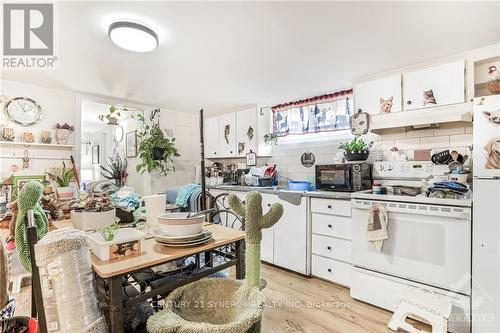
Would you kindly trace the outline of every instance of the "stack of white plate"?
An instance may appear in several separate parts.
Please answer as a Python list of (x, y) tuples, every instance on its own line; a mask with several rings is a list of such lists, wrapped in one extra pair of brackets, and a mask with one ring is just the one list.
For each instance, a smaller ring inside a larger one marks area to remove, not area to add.
[(212, 233), (207, 230), (191, 235), (181, 236), (173, 236), (168, 234), (162, 227), (156, 228), (151, 231), (155, 238), (156, 242), (162, 245), (170, 247), (188, 247), (193, 246), (200, 245), (209, 241), (212, 239)]

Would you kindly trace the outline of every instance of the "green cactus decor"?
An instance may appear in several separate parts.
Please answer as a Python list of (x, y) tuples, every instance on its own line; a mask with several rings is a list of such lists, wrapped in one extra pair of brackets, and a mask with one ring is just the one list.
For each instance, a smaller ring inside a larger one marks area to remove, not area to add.
[(40, 182), (32, 181), (24, 185), (20, 191), (17, 200), (19, 209), (16, 222), (15, 235), (16, 248), (19, 259), (25, 269), (31, 272), (31, 265), (29, 249), (27, 238), (27, 233), (28, 221), (27, 214), (29, 210), (33, 209), (34, 211), (35, 223), (37, 231), (37, 237), (39, 241), (48, 231), (48, 220), (42, 208), (38, 202), (43, 193), (43, 186)]
[(246, 278), (247, 282), (250, 287), (261, 287), (260, 261), (261, 257), (260, 251), (261, 249), (262, 229), (270, 228), (280, 219), (283, 213), (283, 209), (282, 205), (278, 203), (274, 203), (268, 212), (264, 216), (262, 210), (262, 195), (258, 192), (249, 192), (246, 196), (246, 204), (243, 204), (236, 195), (232, 194), (228, 196), (228, 201), (231, 209), (243, 219), (245, 224), (246, 242)]

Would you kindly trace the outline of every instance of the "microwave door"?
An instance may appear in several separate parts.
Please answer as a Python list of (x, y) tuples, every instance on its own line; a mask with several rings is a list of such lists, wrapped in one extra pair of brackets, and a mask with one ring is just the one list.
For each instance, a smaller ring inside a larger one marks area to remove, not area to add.
[(321, 188), (327, 190), (337, 190), (341, 191), (346, 189), (346, 180), (347, 182), (346, 172), (345, 168), (329, 168), (321, 171)]
[(500, 177), (500, 96), (496, 95), (475, 100), (474, 107), (474, 129), (473, 134), (474, 148), (473, 153), (474, 173), (477, 178), (492, 178)]

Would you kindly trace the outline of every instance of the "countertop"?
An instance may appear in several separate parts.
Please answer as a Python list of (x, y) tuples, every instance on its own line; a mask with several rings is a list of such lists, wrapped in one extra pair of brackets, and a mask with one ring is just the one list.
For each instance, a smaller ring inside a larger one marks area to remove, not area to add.
[[(225, 190), (230, 191), (238, 191), (242, 192), (257, 191), (262, 193), (273, 194), (277, 195), (281, 192), (290, 192), (297, 193), (297, 191), (290, 191), (276, 187), (263, 187), (251, 186), (229, 185), (207, 186), (209, 185), (205, 186), (209, 189)], [(352, 193), (348, 192), (316, 191), (305, 191), (299, 192), (302, 196), (307, 197), (323, 198), (345, 200), (350, 200), (352, 196)]]

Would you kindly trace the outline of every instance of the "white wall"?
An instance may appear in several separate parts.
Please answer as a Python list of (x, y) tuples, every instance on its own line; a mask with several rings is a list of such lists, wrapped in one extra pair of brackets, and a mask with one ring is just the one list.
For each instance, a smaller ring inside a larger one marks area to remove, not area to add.
[[(52, 142), (56, 143), (53, 126), (57, 123), (62, 123), (66, 122), (72, 125), (76, 125), (77, 99), (75, 93), (60, 91), (13, 81), (0, 80), (0, 94), (4, 94), (10, 98), (17, 97), (27, 97), (32, 99), (39, 103), (42, 108), (43, 116), (40, 122), (32, 126), (26, 127), (17, 124), (7, 119), (3, 111), (3, 103), (0, 107), (0, 128), (5, 127), (13, 128), (16, 136), (15, 141), (20, 141), (20, 135), (24, 132), (31, 132), (34, 134), (35, 142), (39, 142), (42, 131), (52, 131)], [(22, 169), (22, 160), (15, 158), (1, 158), (0, 167), (0, 176), (5, 177), (11, 175), (10, 166), (14, 164), (19, 166), (19, 175), (28, 174), (42, 174), (49, 168), (60, 165), (61, 160), (47, 160), (31, 159), (29, 169)], [(66, 158), (75, 153), (70, 149), (44, 148), (27, 148), (20, 146), (13, 147), (0, 145), (0, 156), (22, 156), (26, 148), (31, 156), (50, 156), (55, 157)], [(69, 143), (72, 144), (75, 142), (75, 133), (72, 134)], [(75, 126), (75, 131), (79, 131), (78, 126)]]
[[(73, 154), (77, 163), (80, 164), (81, 141), (86, 141), (85, 137), (81, 138), (80, 109), (82, 100), (90, 100), (106, 104), (123, 104), (143, 108), (146, 112), (146, 118), (153, 107), (145, 104), (139, 105), (111, 98), (80, 94), (80, 93), (49, 89), (44, 87), (27, 84), (15, 81), (0, 80), (0, 93), (12, 98), (21, 96), (33, 99), (40, 104), (44, 112), (43, 119), (36, 125), (26, 128), (7, 120), (2, 109), (0, 113), (0, 128), (5, 126), (15, 128), (16, 142), (23, 131), (29, 131), (34, 133), (36, 142), (39, 142), (41, 131), (52, 130), (56, 122), (62, 123), (66, 122), (75, 126), (75, 132), (70, 140), (71, 145), (76, 143), (74, 151), (55, 148), (28, 148), (30, 155), (59, 157), (61, 160), (31, 160), (29, 169), (22, 170), (22, 159), (2, 158), (0, 162), (0, 177), (11, 175), (10, 168), (11, 164), (17, 164), (20, 171), (16, 174), (43, 174), (47, 169), (59, 165), (63, 158), (68, 158)], [(194, 166), (199, 163), (199, 132), (197, 115), (170, 110), (162, 109), (160, 120), (162, 129), (171, 129), (176, 140), (176, 144), (182, 156), (175, 159), (176, 172), (171, 172), (168, 176), (163, 177), (156, 173), (151, 174), (145, 173), (141, 175), (134, 171), (138, 162), (138, 158), (129, 158), (128, 178), (127, 184), (135, 188), (141, 195), (162, 192), (169, 186), (182, 185), (194, 181)], [(0, 150), (0, 156), (11, 155), (21, 156), (26, 148), (22, 147), (11, 148), (1, 145)], [(137, 125), (134, 119), (127, 119), (122, 124), (126, 133), (135, 129)], [(125, 146), (125, 137), (119, 147), (124, 154)]]

